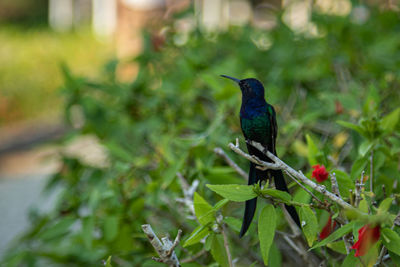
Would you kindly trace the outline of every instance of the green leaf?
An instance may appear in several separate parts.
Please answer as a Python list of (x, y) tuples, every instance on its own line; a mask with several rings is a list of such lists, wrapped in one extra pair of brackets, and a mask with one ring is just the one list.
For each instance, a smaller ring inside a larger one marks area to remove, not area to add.
[(387, 133), (392, 133), (394, 130), (399, 120), (400, 116), (400, 108), (398, 108), (396, 109), (384, 117), (380, 120), (380, 125), (383, 131)]
[(274, 189), (268, 188), (264, 188), (261, 192), (262, 194), (266, 194), (279, 199), (286, 201), (290, 201), (292, 197), (291, 196), (290, 194), (284, 191), (282, 191)]
[(364, 157), (371, 149), (374, 145), (374, 142), (372, 142), (368, 140), (365, 141), (360, 145), (358, 150), (361, 157)]
[(363, 135), (364, 135), (364, 131), (362, 127), (358, 125), (354, 124), (344, 121), (338, 120), (340, 121), (337, 121), (338, 124), (346, 128), (348, 128), (354, 130)]
[(351, 171), (351, 175), (350, 175), (353, 180), (355, 180), (360, 177), (362, 172), (365, 168), (368, 162), (368, 160), (366, 157), (362, 157), (362, 158), (357, 159), (353, 164)]
[(301, 226), (303, 230), (303, 232), (307, 240), (309, 246), (311, 247), (315, 239), (318, 232), (318, 222), (316, 217), (314, 213), (311, 208), (306, 206), (302, 206), (299, 213), (301, 222)]
[(277, 217), (275, 209), (272, 204), (267, 204), (262, 210), (259, 216), (258, 231), (260, 243), (260, 247), (263, 260), (265, 265), (268, 265), (269, 253), (274, 238), (276, 226), (276, 221)]
[(381, 238), (384, 246), (389, 250), (394, 253), (398, 255), (400, 255), (400, 238), (398, 234), (394, 231), (388, 228), (385, 228), (381, 230), (382, 236)]
[(213, 210), (216, 211), (217, 211), (227, 204), (230, 201), (227, 199), (223, 199), (219, 201), (214, 205)]
[(210, 189), (223, 197), (232, 201), (240, 202), (248, 200), (253, 198), (258, 196), (257, 195), (253, 190), (253, 186), (243, 185), (230, 184), (228, 185), (213, 185), (207, 184), (206, 186)]
[(90, 217), (83, 218), (82, 221), (83, 222), (81, 235), (83, 239), (85, 247), (90, 249), (92, 246), (93, 235), (94, 225), (94, 216), (88, 216)]
[(270, 251), (269, 260), (268, 265), (272, 267), (278, 267), (282, 266), (282, 256), (280, 251), (274, 243), (272, 243)]
[(307, 143), (308, 153), (307, 155), (310, 166), (316, 165), (318, 163), (316, 159), (316, 156), (319, 151), (319, 150), (317, 146), (309, 134), (306, 134), (306, 139)]
[(68, 216), (63, 218), (51, 226), (40, 233), (40, 238), (42, 238), (46, 240), (55, 238), (64, 235), (68, 233), (71, 226), (76, 220), (76, 218)]
[(105, 265), (103, 266), (108, 267), (112, 267), (111, 262), (112, 256), (109, 256), (106, 261)]
[(210, 233), (209, 229), (207, 225), (201, 225), (196, 228), (195, 228), (183, 245), (183, 247), (186, 247), (197, 243), (205, 237)]
[(211, 222), (214, 221), (214, 213), (212, 212), (213, 208), (209, 203), (205, 200), (196, 192), (194, 194), (194, 207), (196, 216), (202, 225), (206, 225)]
[(332, 242), (352, 231), (354, 223), (354, 221), (352, 221), (345, 225), (340, 228), (331, 234), (329, 236), (313, 246), (311, 249), (315, 249), (319, 247), (327, 245), (327, 244)]
[(354, 256), (355, 252), (353, 251), (351, 251), (350, 254), (347, 255), (342, 264), (341, 267), (358, 267), (360, 262), (358, 258)]
[(229, 267), (228, 260), (226, 253), (222, 236), (214, 234), (212, 238), (211, 247), (211, 253), (216, 262), (222, 267)]
[(343, 240), (339, 240), (341, 241), (334, 242), (327, 244), (327, 247), (337, 252), (342, 254), (347, 255), (347, 253), (345, 245)]
[(359, 210), (365, 213), (368, 213), (369, 211), (368, 203), (365, 198), (361, 200), (359, 204)]
[(332, 170), (332, 172), (334, 172), (336, 176), (338, 184), (339, 190), (342, 196), (347, 196), (349, 192), (350, 189), (353, 189), (354, 191), (355, 185), (354, 183), (348, 174), (340, 170), (336, 169)]
[(119, 218), (116, 216), (109, 216), (105, 218), (104, 223), (104, 229), (103, 231), (105, 240), (108, 242), (112, 241), (117, 237), (119, 228)]
[(224, 222), (226, 222), (228, 226), (232, 229), (237, 232), (240, 232), (241, 228), (242, 221), (236, 218), (232, 217), (224, 217)]
[(393, 198), (387, 198), (383, 200), (380, 204), (378, 210), (381, 213), (383, 213), (388, 211), (393, 201)]

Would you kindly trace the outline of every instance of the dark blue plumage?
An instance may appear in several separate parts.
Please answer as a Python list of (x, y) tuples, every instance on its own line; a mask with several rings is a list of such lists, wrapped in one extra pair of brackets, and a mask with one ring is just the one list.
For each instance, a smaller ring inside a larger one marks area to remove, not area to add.
[[(253, 78), (241, 80), (223, 75), (223, 77), (231, 79), (238, 83), (242, 92), (242, 103), (240, 113), (240, 120), (242, 131), (246, 140), (252, 140), (260, 143), (269, 151), (276, 155), (276, 151), (275, 147), (277, 132), (276, 116), (274, 108), (265, 101), (264, 94), (264, 88), (261, 82)], [(274, 177), (276, 189), (283, 191), (288, 191), (283, 174), (281, 170), (263, 170), (257, 169), (255, 163), (250, 163), (249, 178), (248, 183), (249, 185)], [(246, 201), (242, 227), (240, 234), (240, 238), (244, 235), (248, 229), (253, 218), (256, 208), (257, 199), (256, 198)], [(248, 151), (251, 155), (255, 155), (262, 160), (267, 161), (271, 161), (264, 154), (250, 145), (247, 145)], [(294, 207), (285, 205), (286, 209), (289, 213), (296, 224), (300, 226), (300, 220)]]

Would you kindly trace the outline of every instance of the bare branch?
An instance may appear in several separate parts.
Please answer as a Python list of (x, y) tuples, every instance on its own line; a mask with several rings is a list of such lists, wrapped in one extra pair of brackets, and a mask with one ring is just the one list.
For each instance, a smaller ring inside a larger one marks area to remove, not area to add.
[(373, 164), (374, 152), (375, 151), (371, 150), (370, 163), (370, 192), (373, 192)]
[(225, 250), (226, 250), (228, 261), (230, 267), (233, 267), (232, 258), (229, 248), (228, 239), (226, 232), (226, 228), (225, 223), (222, 222), (221, 231), (223, 237)]
[(180, 181), (180, 182), (184, 197), (185, 198), (180, 198), (176, 199), (176, 201), (182, 203), (186, 206), (187, 206), (190, 212), (191, 216), (191, 218), (196, 216), (195, 215), (193, 200), (193, 196), (199, 184), (199, 182), (197, 179), (193, 181), (192, 185), (189, 186), (188, 182), (187, 181), (183, 175), (179, 172), (175, 173)]
[(178, 229), (178, 234), (173, 244), (168, 237), (163, 237), (161, 242), (154, 232), (150, 224), (145, 224), (141, 226), (143, 231), (147, 236), (147, 237), (154, 248), (158, 254), (160, 258), (153, 257), (152, 259), (158, 262), (161, 262), (167, 264), (172, 267), (180, 267), (179, 261), (174, 251), (175, 247), (179, 244), (181, 236), (182, 236), (182, 231)]
[(294, 181), (304, 190), (314, 198), (312, 199), (314, 199), (320, 203), (321, 205), (325, 205), (320, 199), (303, 185), (295, 178), (289, 173), (286, 171), (284, 172)]
[(364, 186), (364, 182), (363, 184), (365, 171), (362, 171), (360, 180), (356, 179), (355, 190), (355, 207), (358, 207), (359, 204), (362, 199), (361, 195), (362, 189)]
[(231, 143), (228, 145), (231, 149), (240, 155), (253, 162), (259, 165), (266, 167), (270, 169), (280, 169), (291, 175), (295, 178), (319, 192), (331, 200), (335, 202), (344, 208), (353, 210), (354, 208), (349, 204), (342, 199), (326, 189), (325, 186), (319, 185), (315, 183), (309, 179), (300, 172), (296, 171), (281, 160), (270, 152), (265, 150), (263, 146), (256, 142), (252, 141), (248, 141), (249, 144), (266, 154), (267, 157), (271, 159), (274, 163), (265, 162), (260, 160), (256, 160), (251, 156), (243, 151), (237, 146)]
[(236, 164), (225, 152), (222, 148), (218, 147), (214, 149), (214, 152), (219, 156), (223, 158), (229, 166), (230, 166), (240, 175), (245, 179), (246, 179), (247, 181), (248, 177), (247, 173)]
[(331, 175), (331, 187), (332, 191), (337, 197), (341, 198), (339, 189), (336, 177), (336, 174), (333, 172)]

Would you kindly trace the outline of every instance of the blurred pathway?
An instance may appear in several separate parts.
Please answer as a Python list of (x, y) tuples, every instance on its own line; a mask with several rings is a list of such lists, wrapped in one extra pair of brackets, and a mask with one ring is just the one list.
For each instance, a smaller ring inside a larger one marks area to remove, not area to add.
[(35, 203), (37, 204), (41, 203), (40, 210), (47, 210), (51, 208), (52, 205), (51, 196), (48, 201), (40, 201), (41, 199), (40, 195), (44, 187), (49, 176), (45, 174), (28, 175), (5, 177), (4, 176), (0, 177), (0, 212), (1, 216), (0, 221), (0, 259), (6, 251), (6, 250), (10, 241), (14, 239), (19, 234), (29, 226), (28, 213), (31, 207)]
[(104, 151), (98, 144), (97, 140), (93, 137), (89, 136), (81, 137), (72, 142), (65, 147), (61, 147), (55, 144), (39, 144), (60, 134), (51, 127), (46, 127), (47, 132), (42, 132), (36, 129), (24, 129), (17, 131), (8, 129), (8, 134), (0, 128), (0, 259), (9, 246), (11, 241), (28, 228), (29, 224), (28, 216), (31, 208), (35, 208), (41, 211), (47, 211), (51, 209), (58, 192), (57, 190), (48, 196), (43, 195), (42, 192), (50, 176), (58, 170), (60, 166), (60, 152), (79, 158), (88, 164), (104, 166), (106, 159)]

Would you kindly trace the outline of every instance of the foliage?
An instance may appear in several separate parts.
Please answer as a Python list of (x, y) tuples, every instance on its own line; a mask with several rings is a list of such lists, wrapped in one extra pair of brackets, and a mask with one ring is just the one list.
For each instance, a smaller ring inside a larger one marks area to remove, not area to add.
[[(276, 28), (268, 32), (250, 27), (233, 27), (219, 34), (206, 34), (196, 29), (187, 34), (170, 29), (161, 52), (152, 48), (149, 36), (145, 51), (135, 60), (140, 66), (138, 77), (128, 85), (115, 79), (116, 62), (109, 62), (101, 79), (93, 80), (76, 76), (65, 67), (66, 120), (73, 123), (77, 109), (83, 114), (84, 126), (69, 136), (95, 135), (108, 152), (109, 164), (101, 168), (88, 166), (76, 159), (66, 157), (62, 168), (49, 184), (48, 191), (61, 186), (62, 191), (52, 213), (34, 215), (31, 230), (22, 237), (19, 244), (9, 254), (6, 260), (8, 266), (26, 265), (39, 266), (44, 262), (66, 265), (97, 266), (112, 255), (112, 266), (156, 266), (150, 258), (155, 253), (141, 231), (140, 224), (150, 223), (157, 232), (174, 236), (178, 228), (184, 231), (183, 248), (176, 249), (179, 259), (188, 258), (204, 250), (209, 252), (182, 266), (227, 265), (227, 256), (221, 231), (226, 223), (231, 253), (240, 265), (269, 263), (272, 267), (291, 260), (272, 238), (271, 228), (284, 231), (287, 227), (280, 208), (259, 200), (258, 233), (254, 222), (245, 238), (237, 239), (243, 204), (226, 200), (241, 201), (254, 197), (253, 188), (237, 185), (246, 183), (212, 151), (217, 146), (224, 147), (240, 135), (238, 112), (240, 105), (240, 91), (231, 83), (219, 78), (220, 73), (240, 78), (256, 77), (265, 83), (268, 102), (275, 106), (278, 114), (279, 135), (277, 145), (278, 154), (285, 162), (311, 176), (311, 165), (323, 164), (329, 172), (335, 172), (342, 197), (350, 202), (355, 200), (348, 194), (363, 171), (374, 183), (373, 194), (367, 185), (359, 210), (372, 214), (363, 216), (356, 212), (347, 212), (348, 223), (320, 242), (315, 239), (328, 216), (327, 211), (309, 208), (310, 196), (295, 184), (290, 184), (293, 198), (269, 188), (255, 188), (254, 193), (268, 195), (280, 200), (299, 203), (305, 237), (313, 252), (322, 257), (326, 254), (331, 265), (353, 266), (360, 263), (352, 254), (332, 257), (326, 246), (344, 253), (334, 241), (349, 233), (357, 236), (357, 230), (367, 223), (380, 223), (385, 242), (395, 262), (398, 252), (394, 244), (398, 242), (397, 228), (390, 230), (398, 207), (384, 198), (391, 195), (396, 202), (398, 196), (399, 128), (398, 93), (399, 83), (398, 72), (400, 61), (397, 13), (367, 9), (370, 17), (363, 23), (356, 23), (352, 16), (331, 16), (314, 13), (312, 20), (321, 34), (312, 37), (294, 32), (278, 19)], [(194, 197), (195, 220), (188, 218), (189, 211), (174, 201), (183, 195), (176, 175), (179, 170), (189, 182), (197, 179), (201, 182)], [(231, 152), (231, 157), (245, 169), (248, 163)], [(344, 216), (339, 207), (333, 204), (334, 217)], [(374, 169), (369, 168), (371, 152)], [(329, 179), (323, 184), (331, 191)], [(267, 40), (268, 47), (259, 45)], [(321, 200), (323, 195), (314, 192)], [(188, 40), (184, 45), (178, 40)]]
[(49, 117), (62, 114), (62, 102), (56, 89), (62, 84), (63, 80), (59, 68), (60, 61), (64, 62), (80, 72), (93, 77), (98, 76), (97, 70), (103, 63), (105, 59), (110, 57), (109, 45), (103, 44), (93, 38), (89, 28), (82, 28), (73, 33), (57, 33), (45, 28), (26, 28), (14, 26), (7, 24), (0, 24), (0, 41), (1, 45), (0, 56), (0, 125), (17, 121), (33, 119), (45, 116)]

